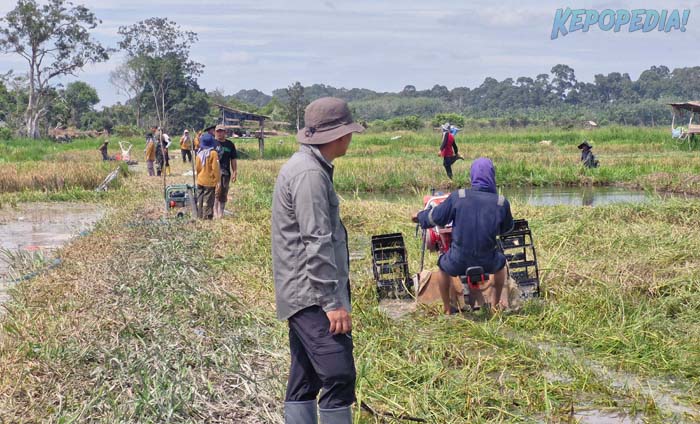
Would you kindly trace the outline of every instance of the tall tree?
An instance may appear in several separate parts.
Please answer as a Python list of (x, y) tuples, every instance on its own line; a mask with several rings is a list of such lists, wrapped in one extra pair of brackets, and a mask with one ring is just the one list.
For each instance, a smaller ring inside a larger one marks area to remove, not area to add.
[(47, 4), (39, 6), (35, 0), (18, 0), (16, 7), (0, 20), (0, 49), (5, 52), (18, 54), (27, 61), (29, 67), (28, 74), (28, 102), (24, 118), (24, 132), (28, 137), (39, 138), (39, 122), (46, 112), (51, 80), (66, 75), (73, 75), (87, 64), (100, 62), (108, 60), (110, 51), (92, 38), (89, 33), (101, 22), (89, 9), (81, 5), (75, 6), (63, 0), (50, 0)]
[(77, 81), (68, 84), (62, 94), (69, 112), (71, 126), (80, 127), (82, 122), (82, 116), (86, 113), (93, 110), (93, 106), (97, 104), (100, 100), (96, 91), (93, 87), (86, 83), (81, 81)]
[(154, 109), (160, 125), (164, 127), (170, 123), (168, 119), (170, 113), (192, 90), (199, 91), (196, 79), (201, 73), (204, 66), (190, 59), (189, 55), (192, 44), (198, 40), (197, 35), (193, 32), (182, 30), (178, 24), (165, 18), (150, 18), (127, 27), (123, 26), (119, 28), (118, 33), (123, 37), (119, 44), (120, 48), (126, 52), (128, 57), (128, 65), (146, 85), (146, 89), (152, 97)]
[(125, 94), (128, 98), (127, 103), (132, 104), (135, 110), (135, 124), (138, 128), (141, 124), (142, 97), (146, 84), (143, 78), (144, 76), (139, 72), (137, 68), (129, 65), (129, 61), (122, 64), (110, 73), (110, 83), (116, 88), (118, 93)]
[(304, 88), (298, 80), (297, 82), (285, 89), (289, 99), (288, 104), (288, 112), (289, 118), (293, 120), (296, 124), (296, 130), (298, 131), (304, 126), (303, 119), (304, 110), (307, 104), (308, 104), (304, 94)]
[(577, 83), (575, 75), (574, 69), (565, 64), (558, 64), (551, 69), (551, 73), (553, 76), (552, 83), (552, 87), (559, 100), (564, 100), (569, 91), (575, 87)]

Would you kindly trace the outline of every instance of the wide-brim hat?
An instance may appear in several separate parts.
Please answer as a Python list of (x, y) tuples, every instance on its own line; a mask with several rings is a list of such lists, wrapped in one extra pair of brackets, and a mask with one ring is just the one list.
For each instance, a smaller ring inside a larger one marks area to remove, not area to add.
[(593, 147), (588, 141), (584, 140), (582, 143), (577, 146), (579, 150), (580, 149), (583, 149), (584, 147), (588, 147), (589, 149)]
[(217, 125), (209, 125), (211, 126), (207, 126), (201, 131), (205, 132), (208, 132), (210, 130), (216, 128)]
[(325, 97), (316, 100), (310, 103), (305, 110), (305, 115), (304, 115), (306, 127), (300, 130), (297, 134), (297, 142), (304, 144), (308, 144), (319, 145), (329, 143), (353, 132), (362, 133), (365, 129), (363, 126), (353, 121), (351, 113), (346, 101), (337, 98), (329, 97)]

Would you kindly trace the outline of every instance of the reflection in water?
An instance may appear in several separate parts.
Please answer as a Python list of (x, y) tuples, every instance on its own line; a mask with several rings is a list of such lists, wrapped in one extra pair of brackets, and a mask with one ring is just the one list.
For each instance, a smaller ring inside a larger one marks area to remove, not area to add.
[(615, 187), (557, 187), (553, 188), (530, 188), (526, 189), (510, 188), (503, 189), (502, 192), (506, 197), (512, 200), (517, 200), (535, 206), (551, 206), (560, 205), (583, 206), (595, 206), (619, 203), (642, 203), (648, 201), (653, 198), (653, 195), (640, 191), (636, 191)]
[[(616, 187), (590, 187), (553, 187), (503, 188), (499, 191), (510, 200), (526, 203), (535, 206), (552, 206), (559, 205), (582, 206), (596, 206), (620, 203), (641, 203), (649, 201), (655, 198), (687, 198), (687, 196), (672, 194), (659, 194)], [(410, 203), (418, 205), (422, 204), (423, 194), (386, 193), (358, 192), (339, 193), (344, 200), (354, 200), (377, 201), (397, 203)]]

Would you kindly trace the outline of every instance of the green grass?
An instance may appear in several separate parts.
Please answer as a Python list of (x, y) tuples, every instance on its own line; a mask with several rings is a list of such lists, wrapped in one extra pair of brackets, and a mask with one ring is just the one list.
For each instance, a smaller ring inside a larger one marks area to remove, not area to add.
[[(359, 399), (380, 410), (404, 413), (439, 423), (507, 422), (576, 422), (572, 412), (590, 409), (636, 415), (650, 423), (700, 421), (700, 236), (696, 228), (700, 212), (700, 200), (662, 200), (636, 205), (534, 207), (513, 201), (513, 216), (528, 219), (534, 234), (542, 280), (543, 299), (516, 313), (491, 316), (483, 314), (444, 318), (436, 308), (426, 307), (397, 321), (378, 310), (371, 268), (370, 237), (375, 234), (402, 231), (409, 250), (410, 270), (417, 271), (421, 252), (409, 215), (421, 206), (401, 197), (388, 202), (346, 194), (340, 210), (350, 236), (351, 266), (355, 350)], [(15, 288), (0, 333), (0, 414), (7, 422), (279, 422), (288, 362), (286, 325), (275, 320), (269, 230), (271, 193), (277, 170), (296, 146), (289, 138), (280, 144), (268, 139), (268, 152), (274, 159), (241, 161), (230, 204), (234, 215), (218, 222), (161, 221), (160, 180), (136, 176), (105, 200), (112, 211), (93, 233), (76, 241), (59, 253), (65, 265)], [(653, 130), (609, 129), (611, 140), (593, 139), (603, 168), (587, 172), (576, 168), (578, 134), (556, 141), (546, 154), (537, 155), (539, 134), (497, 134), (496, 141), (478, 140), (459, 144), (470, 157), (485, 154), (495, 159), (500, 184), (641, 184), (688, 189), (695, 187), (685, 174), (697, 174), (698, 159), (666, 143)], [(389, 135), (357, 136), (347, 157), (338, 159), (334, 183), (341, 189), (423, 194), (430, 186), (456, 187), (445, 181), (434, 137), (423, 134), (388, 142)], [(356, 423), (382, 422), (356, 409)], [(437, 258), (429, 253), (425, 261), (431, 268)], [(651, 141), (635, 140), (637, 134), (647, 134)], [(186, 168), (174, 161), (175, 175)], [(521, 142), (507, 137), (532, 137)], [(258, 146), (239, 143), (245, 150)]]

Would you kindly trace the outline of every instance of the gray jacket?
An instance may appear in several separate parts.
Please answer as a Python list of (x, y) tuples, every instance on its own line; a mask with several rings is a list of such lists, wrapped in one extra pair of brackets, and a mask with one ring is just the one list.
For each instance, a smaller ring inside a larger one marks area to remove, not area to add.
[(317, 147), (302, 144), (300, 148), (281, 169), (275, 185), (272, 204), (272, 261), (277, 310), (277, 317), (281, 320), (286, 320), (297, 312), (310, 306), (319, 305), (325, 312), (342, 307), (350, 311), (349, 260), (346, 230), (339, 217), (339, 201), (333, 186), (333, 165), (322, 156)]

